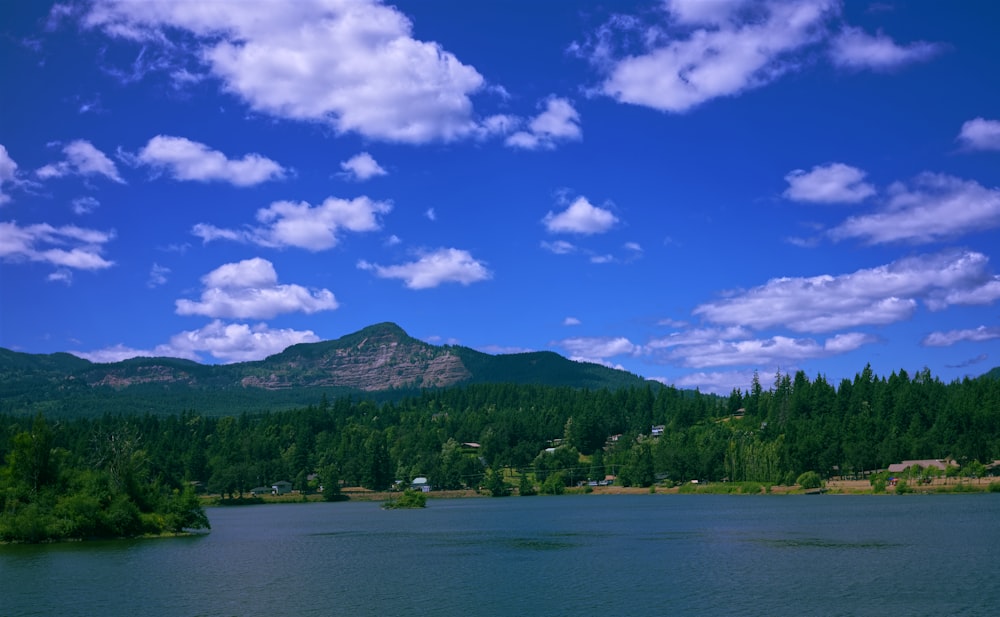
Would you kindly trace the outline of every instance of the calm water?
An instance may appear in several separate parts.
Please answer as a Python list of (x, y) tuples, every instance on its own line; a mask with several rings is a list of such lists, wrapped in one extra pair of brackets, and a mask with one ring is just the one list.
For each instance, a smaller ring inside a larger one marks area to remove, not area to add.
[(1000, 615), (1000, 582), (995, 564), (1000, 551), (1000, 496), (690, 496), (634, 495), (432, 500), (424, 511), (382, 511), (376, 503), (298, 504), (209, 509), (213, 532), (190, 538), (32, 546), (0, 546), (0, 614), (4, 616), (191, 616), (426, 615), (445, 616), (622, 615), (887, 616)]

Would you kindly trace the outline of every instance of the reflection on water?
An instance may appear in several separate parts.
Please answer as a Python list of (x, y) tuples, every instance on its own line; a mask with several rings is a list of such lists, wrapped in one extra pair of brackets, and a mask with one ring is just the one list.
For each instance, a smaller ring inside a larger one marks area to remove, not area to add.
[(39, 615), (256, 616), (299, 615), (540, 615), (990, 615), (1000, 603), (1000, 588), (992, 579), (993, 553), (1000, 544), (998, 495), (786, 497), (627, 495), (614, 497), (578, 496), (430, 501), (425, 510), (383, 511), (374, 503), (294, 504), (209, 509), (213, 532), (188, 538), (30, 546), (0, 546), (0, 616)]

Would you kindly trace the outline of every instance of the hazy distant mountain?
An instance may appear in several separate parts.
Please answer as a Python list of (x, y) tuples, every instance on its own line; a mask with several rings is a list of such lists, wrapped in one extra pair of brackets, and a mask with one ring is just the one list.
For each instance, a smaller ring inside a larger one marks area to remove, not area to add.
[(169, 412), (231, 413), (316, 403), (324, 393), (332, 395), (374, 395), (477, 383), (535, 384), (597, 389), (633, 386), (648, 383), (634, 374), (594, 364), (571, 361), (553, 352), (490, 355), (460, 346), (435, 346), (411, 337), (394, 323), (381, 323), (331, 341), (294, 345), (261, 361), (211, 366), (174, 358), (137, 358), (115, 363), (98, 364), (67, 354), (25, 354), (0, 348), (0, 411), (15, 413), (41, 411), (71, 414)]

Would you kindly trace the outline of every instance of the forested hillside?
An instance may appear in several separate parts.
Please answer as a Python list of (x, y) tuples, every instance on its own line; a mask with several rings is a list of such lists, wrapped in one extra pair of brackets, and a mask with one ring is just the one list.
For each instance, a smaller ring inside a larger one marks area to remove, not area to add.
[[(801, 472), (814, 471), (825, 477), (881, 468), (904, 459), (952, 458), (963, 465), (1000, 458), (1000, 380), (985, 377), (944, 384), (924, 370), (912, 376), (903, 371), (879, 378), (867, 368), (836, 386), (819, 377), (811, 380), (803, 373), (776, 376), (768, 388), (755, 380), (748, 389), (721, 398), (664, 387), (589, 390), (547, 386), (487, 384), (429, 391), (394, 402), (324, 398), (305, 408), (274, 413), (208, 417), (189, 412), (164, 417), (152, 415), (110, 415), (50, 423), (51, 462), (69, 468), (84, 468), (95, 459), (95, 444), (106, 444), (110, 436), (129, 435), (142, 466), (141, 482), (163, 491), (182, 488), (186, 482), (198, 482), (209, 491), (237, 497), (254, 487), (285, 479), (302, 489), (319, 486), (359, 485), (379, 489), (423, 475), (438, 489), (478, 485), (489, 472), (512, 467), (526, 472), (535, 483), (556, 479), (563, 484), (613, 474), (626, 485), (648, 485), (656, 480), (683, 481), (691, 479), (791, 483)], [(12, 463), (19, 439), (35, 430), (32, 419), (21, 416), (0, 417), (0, 453), (6, 463), (0, 478), (4, 484), (2, 512), (18, 511), (24, 503), (11, 488), (20, 481)], [(653, 427), (661, 425), (663, 434), (653, 436)]]
[(139, 357), (112, 363), (95, 363), (64, 353), (44, 355), (19, 353), (0, 348), (0, 413), (33, 415), (40, 412), (50, 417), (72, 418), (116, 414), (174, 414), (193, 410), (202, 415), (217, 416), (299, 408), (318, 401), (324, 395), (332, 399), (350, 395), (377, 401), (397, 400), (418, 394), (423, 389), (486, 383), (532, 384), (597, 389), (641, 386), (647, 382), (636, 375), (596, 364), (572, 361), (552, 352), (491, 355), (461, 346), (435, 346), (411, 337), (395, 324), (383, 322), (331, 341), (294, 345), (263, 360), (222, 365), (204, 365), (184, 359)]

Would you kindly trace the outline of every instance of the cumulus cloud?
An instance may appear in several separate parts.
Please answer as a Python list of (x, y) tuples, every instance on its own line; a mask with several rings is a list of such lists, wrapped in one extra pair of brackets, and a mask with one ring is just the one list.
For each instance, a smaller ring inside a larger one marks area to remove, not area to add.
[(512, 147), (532, 150), (539, 149), (554, 149), (558, 143), (566, 141), (576, 141), (582, 139), (582, 133), (579, 114), (566, 98), (550, 97), (546, 102), (546, 109), (529, 122), (528, 131), (518, 131), (508, 136), (506, 144)]
[(840, 163), (814, 166), (810, 171), (795, 169), (784, 177), (789, 185), (783, 195), (790, 200), (820, 203), (857, 203), (875, 194), (875, 188), (864, 180), (866, 173), (860, 169)]
[(203, 222), (192, 227), (192, 233), (206, 242), (221, 239), (255, 244), (271, 248), (296, 247), (315, 252), (330, 249), (337, 245), (343, 231), (360, 232), (375, 231), (381, 228), (379, 216), (392, 210), (391, 203), (362, 196), (351, 200), (329, 197), (321, 205), (313, 206), (306, 202), (281, 201), (272, 203), (269, 207), (258, 210), (256, 217), (259, 226), (237, 229), (224, 229)]
[(102, 257), (103, 246), (115, 238), (115, 232), (88, 229), (70, 225), (57, 227), (44, 223), (21, 227), (14, 221), (0, 222), (0, 258), (9, 262), (27, 261), (47, 263), (57, 267), (84, 270), (98, 270), (110, 267), (115, 263)]
[(958, 139), (965, 147), (974, 150), (1000, 150), (1000, 121), (990, 120), (978, 117), (963, 123)]
[[(337, 2), (325, 0), (302, 0), (291, 3), (249, 2), (234, 11), (224, 3), (183, 0), (168, 2), (120, 2), (116, 0), (96, 0), (82, 20), (85, 27), (98, 28), (109, 36), (163, 49), (190, 50), (223, 85), (224, 89), (245, 101), (254, 110), (281, 118), (328, 123), (340, 132), (354, 132), (369, 138), (398, 142), (419, 143), (476, 136), (491, 129), (474, 117), (471, 95), (485, 89), (484, 77), (436, 43), (415, 40), (411, 21), (397, 9), (372, 0)], [(184, 45), (171, 39), (183, 35)]]
[(262, 258), (255, 258), (233, 263), (225, 264), (202, 277), (203, 289), (200, 301), (181, 299), (176, 301), (176, 313), (182, 315), (202, 315), (215, 318), (268, 319), (280, 314), (295, 312), (312, 313), (336, 309), (338, 304), (332, 292), (325, 289), (309, 290), (298, 285), (278, 284), (278, 277), (272, 263)]
[(943, 49), (940, 44), (919, 41), (906, 45), (900, 45), (881, 32), (871, 35), (859, 28), (845, 27), (841, 33), (833, 39), (830, 51), (831, 57), (835, 65), (846, 68), (857, 69), (890, 70), (909, 64), (929, 60)]
[(63, 177), (69, 175), (75, 175), (87, 177), (99, 175), (121, 184), (126, 183), (119, 174), (117, 168), (112, 160), (87, 140), (76, 140), (66, 145), (62, 150), (66, 157), (64, 160), (41, 167), (35, 172), (38, 177), (44, 179)]
[(554, 343), (567, 351), (571, 359), (608, 365), (607, 359), (617, 356), (626, 355), (636, 355), (641, 351), (641, 347), (634, 344), (625, 337), (575, 337), (562, 340)]
[(722, 97), (731, 97), (772, 83), (785, 74), (813, 65), (817, 52), (826, 51), (834, 65), (842, 68), (886, 70), (931, 58), (942, 50), (940, 45), (921, 41), (901, 46), (880, 31), (876, 36), (842, 23), (841, 4), (838, 0), (793, 0), (754, 2), (743, 0), (663, 0), (664, 11), (648, 13), (654, 18), (617, 14), (583, 43), (575, 43), (570, 49), (587, 58), (602, 74), (602, 81), (595, 90), (618, 101), (674, 113), (684, 113), (708, 101)]
[(295, 344), (317, 342), (320, 338), (311, 330), (299, 331), (291, 329), (273, 329), (264, 324), (253, 325), (223, 322), (216, 320), (197, 330), (185, 331), (172, 337), (168, 346), (172, 350), (180, 357), (184, 357), (204, 352), (224, 362), (235, 362), (259, 360), (282, 351), (288, 347)]
[(367, 152), (362, 152), (339, 164), (343, 172), (342, 176), (358, 181), (364, 181), (374, 177), (388, 175), (387, 171), (377, 163), (375, 159)]
[(668, 112), (685, 112), (711, 99), (735, 95), (770, 83), (796, 65), (789, 59), (792, 53), (823, 40), (826, 34), (824, 21), (838, 10), (834, 0), (801, 0), (793, 2), (755, 4), (752, 19), (744, 19), (744, 12), (736, 10), (743, 2), (673, 2), (667, 5), (675, 26), (683, 26), (669, 35), (660, 27), (635, 28), (642, 38), (645, 53), (616, 55), (611, 51), (613, 28), (603, 29), (596, 43), (590, 45), (591, 57), (608, 75), (599, 87), (600, 92), (621, 102), (641, 105)]
[(184, 331), (171, 337), (169, 343), (159, 345), (152, 349), (145, 350), (119, 345), (88, 352), (73, 351), (73, 354), (95, 362), (115, 362), (136, 357), (173, 357), (202, 361), (201, 354), (205, 353), (224, 363), (260, 360), (281, 351), (294, 344), (316, 342), (320, 339), (311, 330), (299, 331), (288, 329), (271, 329), (265, 324), (247, 325), (216, 320), (197, 330)]
[(0, 143), (0, 205), (9, 202), (11, 197), (4, 192), (4, 184), (17, 184), (17, 164), (9, 155), (5, 147)]
[(204, 144), (181, 137), (159, 135), (152, 138), (136, 157), (138, 162), (166, 172), (173, 178), (178, 180), (207, 182), (212, 181), (222, 181), (243, 187), (255, 185), (270, 180), (284, 178), (286, 171), (281, 165), (256, 153), (246, 155), (239, 159), (229, 159), (223, 153), (211, 149)]
[(950, 346), (960, 342), (970, 341), (973, 342), (981, 342), (1000, 338), (1000, 327), (980, 326), (974, 329), (964, 329), (934, 332), (926, 336), (921, 342), (922, 346), (941, 347)]
[(567, 316), (563, 321), (563, 325), (568, 326), (574, 326), (581, 325), (582, 322), (577, 317)]
[(653, 378), (659, 381), (673, 385), (678, 388), (685, 389), (697, 388), (700, 392), (715, 394), (722, 396), (730, 394), (734, 389), (746, 389), (747, 385), (752, 383), (753, 371), (720, 371), (688, 373), (671, 381), (665, 378)]
[(550, 233), (571, 233), (588, 235), (593, 234), (603, 233), (611, 229), (619, 220), (610, 210), (594, 206), (584, 197), (578, 197), (563, 211), (559, 213), (549, 212), (542, 221)]
[(846, 333), (837, 335), (820, 342), (807, 338), (794, 338), (782, 336), (776, 336), (764, 339), (752, 339), (736, 341), (719, 341), (685, 346), (670, 353), (686, 367), (701, 368), (720, 366), (778, 364), (791, 361), (801, 361), (839, 355), (876, 341), (874, 336), (861, 333)]
[(872, 244), (899, 242), (926, 243), (943, 240), (1000, 226), (1000, 189), (984, 187), (976, 182), (941, 174), (923, 173), (910, 184), (896, 183), (890, 187), (888, 201), (875, 213), (851, 217), (828, 232), (834, 240), (858, 238)]
[(772, 279), (765, 284), (746, 291), (733, 293), (725, 299), (700, 305), (693, 311), (712, 323), (744, 326), (756, 329), (783, 326), (797, 332), (826, 332), (865, 325), (884, 325), (910, 318), (921, 299), (930, 309), (937, 310), (952, 304), (990, 303), (1000, 297), (998, 279), (989, 269), (988, 258), (980, 253), (968, 251), (948, 251), (902, 259), (884, 266), (859, 270), (850, 274)]
[(360, 269), (374, 272), (379, 278), (391, 278), (403, 280), (407, 288), (414, 289), (424, 289), (437, 287), (445, 283), (459, 283), (466, 286), (476, 282), (490, 279), (492, 274), (483, 263), (477, 260), (467, 251), (453, 248), (442, 248), (432, 252), (423, 254), (415, 261), (397, 265), (383, 266), (362, 261), (357, 264)]

